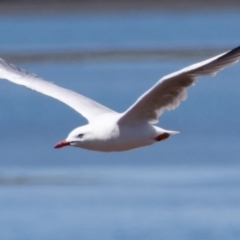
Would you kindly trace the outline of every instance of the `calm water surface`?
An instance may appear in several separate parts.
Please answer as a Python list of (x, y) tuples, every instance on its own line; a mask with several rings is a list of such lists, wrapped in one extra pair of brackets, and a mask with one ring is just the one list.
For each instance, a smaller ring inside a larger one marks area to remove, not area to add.
[[(239, 161), (240, 155), (239, 147), (240, 117), (239, 107), (240, 69), (239, 64), (222, 71), (214, 78), (200, 78), (197, 85), (189, 90), (189, 99), (174, 111), (165, 113), (161, 118), (160, 125), (167, 129), (178, 130), (182, 133), (164, 142), (148, 147), (122, 153), (101, 153), (71, 148), (58, 150), (53, 149), (54, 144), (65, 137), (75, 127), (87, 122), (71, 109), (57, 101), (7, 82), (1, 81), (0, 94), (1, 129), (0, 174), (0, 239), (22, 240), (33, 239), (139, 239), (195, 239), (213, 240), (230, 239), (239, 239), (240, 213), (239, 175), (240, 171)], [(203, 59), (194, 53), (194, 49), (227, 49), (238, 46), (240, 37), (239, 27), (240, 17), (238, 11), (229, 11), (190, 13), (143, 12), (88, 14), (61, 14), (0, 16), (0, 52), (4, 55), (29, 53), (70, 51), (129, 49), (192, 49), (192, 56), (182, 58), (178, 56), (169, 58), (160, 57), (144, 58), (128, 57), (71, 61), (36, 61), (32, 62), (15, 60), (16, 64), (60, 85), (73, 89), (118, 111), (123, 111), (163, 75)]]

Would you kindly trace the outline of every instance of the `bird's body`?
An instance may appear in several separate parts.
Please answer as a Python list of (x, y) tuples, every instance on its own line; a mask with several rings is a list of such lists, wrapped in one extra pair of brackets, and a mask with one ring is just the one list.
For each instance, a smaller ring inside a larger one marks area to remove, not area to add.
[(225, 67), (235, 63), (240, 60), (240, 46), (230, 51), (196, 64), (192, 65), (181, 70), (168, 75), (159, 80), (154, 86), (137, 99), (138, 100), (123, 113), (118, 113), (86, 97), (72, 91), (68, 90), (46, 81), (35, 75), (6, 62), (6, 61), (0, 58), (0, 78), (8, 80), (20, 85), (23, 85), (29, 88), (59, 100), (68, 105), (78, 112), (88, 120), (89, 124), (77, 128), (72, 131), (65, 140), (58, 143), (54, 148), (58, 148), (69, 145), (86, 149), (106, 152), (113, 151), (123, 151), (149, 145), (167, 138), (172, 135), (179, 132), (166, 130), (152, 124), (158, 123), (158, 117), (167, 109), (173, 109), (179, 105), (181, 101), (185, 100), (187, 95), (186, 89), (194, 84), (196, 78), (202, 75), (214, 75)]
[[(81, 147), (90, 150), (102, 151), (106, 152), (115, 151), (123, 151), (128, 150), (139, 147), (150, 145), (157, 141), (162, 140), (157, 138), (165, 133), (172, 134), (178, 133), (177, 132), (165, 130), (151, 124), (147, 123), (137, 124), (135, 125), (121, 124), (120, 120), (123, 114), (115, 113), (107, 113), (101, 115), (95, 120), (88, 124), (75, 129), (75, 130), (70, 134), (74, 136), (79, 134), (79, 132), (84, 132), (83, 138), (87, 136), (86, 140), (82, 142)], [(68, 140), (62, 142), (64, 146)], [(56, 146), (61, 148), (61, 144)]]

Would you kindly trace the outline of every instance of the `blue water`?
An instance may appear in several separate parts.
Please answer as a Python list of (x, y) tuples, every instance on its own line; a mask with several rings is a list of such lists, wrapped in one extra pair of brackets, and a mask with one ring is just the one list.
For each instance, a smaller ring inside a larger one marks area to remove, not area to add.
[[(59, 102), (26, 89), (4, 81), (0, 81), (0, 127), (1, 131), (0, 172), (0, 239), (22, 240), (33, 239), (164, 239), (214, 239), (239, 239), (240, 235), (239, 227), (240, 221), (239, 206), (240, 202), (239, 187), (240, 179), (239, 150), (240, 114), (239, 110), (240, 64), (225, 69), (214, 78), (202, 78), (189, 91), (189, 98), (176, 110), (164, 113), (160, 120), (160, 125), (164, 128), (182, 132), (161, 143), (151, 146), (121, 153), (101, 153), (72, 148), (68, 148), (57, 150), (53, 149), (54, 144), (67, 136), (68, 131), (87, 122), (71, 109)], [(167, 12), (89, 13), (82, 14), (8, 15), (0, 17), (0, 53), (32, 53), (69, 50), (156, 49), (193, 49), (193, 55), (188, 58), (133, 58), (90, 59), (79, 61), (49, 61), (21, 62), (16, 60), (16, 64), (62, 86), (72, 89), (98, 101), (105, 105), (118, 111), (123, 111), (163, 75), (203, 59), (194, 53), (194, 49), (228, 49), (238, 46), (240, 37), (239, 27), (240, 17), (238, 11), (210, 11), (195, 13)]]
[(1, 16), (0, 29), (2, 30), (0, 51), (20, 51), (31, 50), (31, 51), (52, 49), (97, 49), (120, 48), (133, 48), (140, 47), (144, 48), (167, 47), (180, 47), (184, 46), (189, 48), (206, 46), (215, 47), (221, 46), (226, 47), (238, 45), (239, 32), (237, 31), (239, 26), (239, 10), (230, 10), (226, 11), (218, 9), (214, 11), (196, 12), (168, 12), (154, 11), (150, 12), (102, 13), (97, 13), (89, 14), (85, 13), (77, 14), (35, 14), (11, 15)]

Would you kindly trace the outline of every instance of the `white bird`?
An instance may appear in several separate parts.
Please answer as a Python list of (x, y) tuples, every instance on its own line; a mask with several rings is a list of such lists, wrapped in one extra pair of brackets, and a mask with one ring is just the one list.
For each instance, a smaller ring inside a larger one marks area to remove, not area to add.
[(124, 112), (119, 113), (108, 108), (84, 96), (70, 90), (65, 89), (54, 84), (46, 81), (34, 74), (30, 73), (11, 64), (0, 58), (0, 78), (8, 80), (59, 100), (71, 107), (87, 119), (89, 123), (86, 125), (78, 127), (71, 131), (66, 139), (57, 143), (54, 148), (60, 148), (68, 145), (82, 148), (92, 150), (109, 152), (110, 151), (122, 151), (149, 145), (167, 138), (172, 135), (179, 132), (166, 130), (152, 124), (158, 123), (158, 118), (166, 109), (169, 110), (176, 108), (187, 96), (186, 89), (193, 84), (198, 76), (205, 75), (214, 75), (219, 71), (226, 67), (239, 61), (240, 57), (240, 47), (237, 48), (196, 64), (187, 67), (163, 77), (152, 87), (137, 99), (137, 101)]

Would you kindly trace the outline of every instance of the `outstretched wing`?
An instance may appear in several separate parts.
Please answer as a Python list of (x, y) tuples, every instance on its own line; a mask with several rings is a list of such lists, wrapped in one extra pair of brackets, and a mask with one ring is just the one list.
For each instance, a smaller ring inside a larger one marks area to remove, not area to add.
[(138, 99), (125, 113), (124, 111), (122, 118), (119, 120), (122, 122), (131, 123), (145, 121), (143, 122), (158, 123), (158, 118), (166, 109), (170, 110), (176, 108), (182, 101), (186, 99), (187, 95), (186, 89), (193, 84), (195, 80), (198, 76), (205, 75), (215, 75), (219, 71), (226, 67), (235, 63), (240, 60), (240, 47), (237, 48), (217, 56), (201, 62), (192, 65), (181, 70), (165, 76), (161, 79), (151, 88), (141, 96)]
[(75, 92), (58, 86), (50, 82), (45, 81), (36, 75), (28, 72), (13, 65), (9, 63), (2, 59), (0, 59), (0, 78), (7, 80), (26, 87), (56, 99), (66, 104), (78, 112), (83, 116), (89, 121), (93, 119), (98, 115), (105, 113), (114, 112), (110, 109), (86, 97)]

